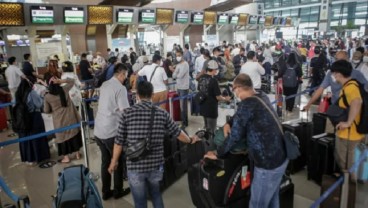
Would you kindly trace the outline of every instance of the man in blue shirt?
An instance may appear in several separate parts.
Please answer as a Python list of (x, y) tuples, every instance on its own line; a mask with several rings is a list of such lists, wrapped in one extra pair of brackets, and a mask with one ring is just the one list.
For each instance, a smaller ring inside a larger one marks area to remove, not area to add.
[(225, 141), (223, 146), (217, 148), (217, 153), (210, 151), (205, 156), (206, 158), (215, 159), (223, 156), (229, 153), (232, 148), (244, 140), (247, 142), (249, 157), (255, 165), (251, 190), (250, 208), (263, 208), (268, 207), (279, 208), (279, 189), (282, 177), (287, 167), (288, 161), (284, 147), (283, 134), (280, 130), (276, 112), (273, 109), (267, 95), (262, 92), (258, 93), (254, 90), (251, 78), (246, 74), (240, 74), (235, 79), (233, 85), (233, 90), (236, 97), (240, 98), (241, 101), (232, 121), (225, 125), (224, 129), (229, 129), (232, 122), (230, 136)]

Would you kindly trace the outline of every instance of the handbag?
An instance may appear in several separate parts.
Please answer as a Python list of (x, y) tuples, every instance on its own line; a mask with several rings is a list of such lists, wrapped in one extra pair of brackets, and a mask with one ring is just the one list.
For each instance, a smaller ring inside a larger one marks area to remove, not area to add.
[[(341, 122), (344, 122), (348, 120), (349, 109), (349, 105), (346, 99), (346, 97), (344, 91), (342, 90), (343, 93), (342, 94), (339, 98), (336, 103), (330, 106), (326, 112), (326, 114), (329, 119), (333, 125), (334, 127)], [(345, 109), (339, 106), (338, 104), (340, 99), (343, 99), (344, 105), (348, 107)]]
[(276, 116), (263, 100), (261, 98), (257, 97), (254, 96), (254, 98), (258, 99), (262, 104), (269, 112), (273, 117), (276, 122), (277, 123), (281, 133), (283, 134), (283, 138), (286, 154), (286, 155), (289, 160), (293, 160), (299, 157), (301, 154), (299, 149), (300, 145), (298, 137), (293, 134), (292, 132), (288, 131), (286, 131), (284, 132), (280, 123)]
[(195, 100), (198, 104), (202, 104), (207, 98), (207, 95), (204, 93), (200, 91), (195, 95)]
[(127, 160), (129, 160), (133, 162), (136, 162), (145, 158), (151, 151), (151, 140), (152, 134), (151, 136), (154, 118), (155, 108), (156, 107), (152, 106), (151, 111), (151, 115), (149, 129), (148, 135), (143, 139), (141, 139), (133, 144), (129, 145), (128, 146), (125, 151), (126, 156)]
[(319, 105), (318, 110), (319, 113), (326, 113), (330, 105), (330, 98), (327, 96), (323, 97), (323, 98)]

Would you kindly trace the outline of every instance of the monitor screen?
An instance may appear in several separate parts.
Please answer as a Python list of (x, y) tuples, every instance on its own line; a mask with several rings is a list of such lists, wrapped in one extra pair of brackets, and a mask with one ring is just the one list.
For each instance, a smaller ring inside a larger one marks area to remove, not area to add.
[(286, 24), (286, 22), (287, 18), (281, 18), (280, 23), (280, 25), (285, 26)]
[(192, 23), (197, 24), (203, 24), (204, 20), (204, 13), (202, 12), (192, 12)]
[(134, 9), (129, 9), (121, 8), (123, 9), (118, 9), (117, 12), (117, 23), (123, 23), (128, 24), (133, 23)]
[(238, 25), (239, 19), (239, 15), (237, 14), (233, 14), (235, 15), (231, 15), (230, 24), (237, 25)]
[(229, 14), (223, 13), (225, 14), (219, 14), (218, 17), (218, 21), (217, 19), (218, 24), (228, 24), (229, 22)]
[(280, 22), (281, 18), (279, 17), (274, 17), (273, 20), (273, 25), (280, 25)]
[(85, 13), (83, 8), (81, 7), (65, 7), (64, 10), (64, 23), (71, 24), (83, 24), (84, 22)]
[(265, 22), (265, 17), (263, 16), (259, 16), (258, 19), (258, 24), (263, 25)]
[(54, 22), (54, 14), (53, 7), (49, 6), (32, 6), (30, 7), (31, 11), (31, 22), (37, 24), (53, 24)]
[(178, 23), (185, 24), (189, 23), (189, 12), (187, 11), (176, 11), (175, 18), (175, 22)]
[(155, 24), (156, 22), (156, 13), (154, 9), (141, 9), (139, 13), (139, 17), (140, 23)]
[(257, 24), (258, 20), (258, 16), (251, 15), (250, 17), (249, 15), (249, 24)]

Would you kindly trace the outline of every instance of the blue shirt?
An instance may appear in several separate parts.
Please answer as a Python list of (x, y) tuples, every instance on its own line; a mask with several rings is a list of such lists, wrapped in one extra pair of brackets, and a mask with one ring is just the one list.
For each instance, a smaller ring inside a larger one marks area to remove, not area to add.
[[(269, 169), (274, 169), (282, 165), (286, 158), (283, 140), (283, 135), (278, 126), (279, 121), (274, 119), (269, 110), (256, 98), (250, 97), (240, 102), (236, 113), (235, 113), (231, 130), (230, 136), (225, 140), (224, 145), (218, 148), (218, 154), (220, 157), (230, 152), (231, 149), (240, 142), (246, 140), (250, 159), (254, 161), (255, 166), (259, 168)], [(255, 95), (262, 99), (271, 110), (277, 119), (277, 115), (272, 106), (266, 94), (262, 93)]]
[(113, 77), (114, 73), (114, 66), (116, 65), (112, 64), (111, 65), (110, 64), (106, 70), (108, 70), (106, 74), (106, 81), (111, 79)]
[[(325, 76), (323, 81), (320, 86), (321, 87), (325, 89), (330, 86), (331, 87), (332, 97), (331, 99), (332, 103), (336, 103), (339, 97), (341, 89), (342, 89), (342, 85), (332, 80), (332, 76), (331, 71), (328, 71)], [(352, 79), (356, 79), (357, 80), (362, 84), (366, 85), (368, 83), (364, 76), (360, 71), (356, 70), (352, 70), (351, 77)]]

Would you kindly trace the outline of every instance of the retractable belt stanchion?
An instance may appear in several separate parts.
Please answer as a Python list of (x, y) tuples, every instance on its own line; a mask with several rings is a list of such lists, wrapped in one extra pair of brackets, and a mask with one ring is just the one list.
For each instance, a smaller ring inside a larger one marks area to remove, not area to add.
[(169, 111), (171, 118), (174, 118), (173, 111), (173, 102), (172, 97), (169, 97)]
[[(89, 168), (89, 163), (88, 152), (85, 131), (87, 130), (85, 128), (88, 124), (89, 123), (85, 121), (81, 121), (81, 126), (80, 124), (82, 140), (83, 146), (84, 158), (84, 162), (86, 167)], [(91, 171), (90, 170), (90, 175), (92, 180), (97, 181), (99, 179), (99, 175)]]
[(348, 208), (348, 204), (349, 190), (349, 182), (350, 180), (349, 173), (348, 171), (344, 171), (344, 181), (342, 185), (341, 193), (340, 208)]
[[(83, 112), (84, 116), (84, 120), (88, 123), (89, 122), (88, 112), (87, 108), (87, 104), (85, 100), (83, 100), (82, 103)], [(90, 131), (89, 131), (90, 129), (88, 124), (86, 126), (86, 130), (87, 138), (89, 144), (92, 143), (92, 142), (90, 138)]]

